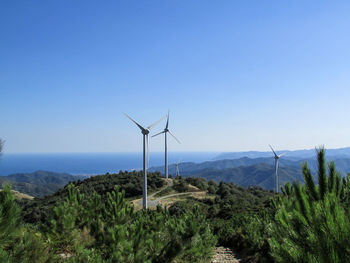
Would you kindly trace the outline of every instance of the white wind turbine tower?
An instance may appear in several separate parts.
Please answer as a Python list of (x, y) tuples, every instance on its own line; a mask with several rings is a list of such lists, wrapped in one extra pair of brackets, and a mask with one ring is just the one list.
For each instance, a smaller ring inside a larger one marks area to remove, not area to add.
[(159, 133), (152, 136), (153, 137), (157, 136), (164, 133), (165, 135), (165, 178), (168, 179), (168, 167), (167, 150), (167, 133), (168, 133), (172, 136), (173, 136), (176, 141), (180, 144), (180, 141), (172, 134), (168, 128), (169, 122), (169, 112), (168, 112), (166, 125), (163, 131)]
[(175, 165), (176, 169), (176, 173), (175, 177), (176, 177), (180, 176), (179, 169), (179, 162), (181, 161), (178, 161)]
[(146, 152), (147, 154), (147, 160), (149, 160), (149, 139), (148, 135), (150, 131), (151, 127), (152, 128), (165, 118), (165, 117), (162, 118), (158, 121), (154, 123), (146, 128), (143, 127), (128, 115), (125, 112), (124, 115), (132, 121), (140, 128), (141, 132), (143, 135), (143, 209), (147, 209), (147, 175), (146, 156)]
[(275, 192), (278, 193), (278, 164), (279, 158), (283, 156), (284, 154), (285, 156), (285, 153), (278, 155), (276, 153), (272, 147), (273, 146), (269, 145), (274, 154), (275, 164)]

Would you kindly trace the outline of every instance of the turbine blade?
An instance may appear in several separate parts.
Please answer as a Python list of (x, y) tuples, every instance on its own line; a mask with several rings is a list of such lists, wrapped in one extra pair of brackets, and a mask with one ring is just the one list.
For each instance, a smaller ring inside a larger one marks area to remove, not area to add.
[(160, 132), (150, 137), (154, 137), (159, 135), (165, 133), (163, 130), (162, 132)]
[(172, 135), (175, 140), (180, 144), (182, 143), (168, 130), (169, 134)]
[(287, 154), (285, 153), (281, 153), (283, 154), (278, 155), (279, 158)]
[(269, 145), (275, 156), (275, 157), (279, 157), (278, 156), (275, 152), (271, 145)]
[(128, 115), (125, 113), (123, 113), (123, 114), (137, 125), (141, 130), (145, 130), (145, 128), (144, 128), (138, 123)]
[(166, 129), (168, 129), (169, 119), (170, 112), (168, 109), (167, 121), (166, 125)]
[(149, 126), (146, 128), (149, 130), (161, 122), (166, 116), (162, 117), (161, 119)]

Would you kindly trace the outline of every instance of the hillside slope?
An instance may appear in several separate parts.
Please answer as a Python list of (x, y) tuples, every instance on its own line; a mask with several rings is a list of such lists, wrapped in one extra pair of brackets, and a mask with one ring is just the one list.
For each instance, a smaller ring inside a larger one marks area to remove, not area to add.
[(76, 176), (65, 173), (57, 173), (45, 171), (38, 171), (31, 173), (19, 173), (6, 176), (0, 176), (0, 188), (4, 184), (12, 184), (12, 189), (31, 196), (40, 197), (52, 194), (70, 182), (87, 178), (84, 176)]

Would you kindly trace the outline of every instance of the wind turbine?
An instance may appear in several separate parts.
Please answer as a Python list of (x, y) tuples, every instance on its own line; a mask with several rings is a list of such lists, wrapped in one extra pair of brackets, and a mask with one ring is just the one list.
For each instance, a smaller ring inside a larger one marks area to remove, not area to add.
[(275, 192), (278, 193), (278, 164), (279, 158), (283, 156), (284, 154), (285, 156), (285, 153), (278, 155), (276, 153), (272, 147), (273, 146), (269, 145), (274, 154), (275, 164)]
[(162, 118), (156, 122), (146, 128), (145, 128), (139, 124), (133, 119), (128, 115), (125, 112), (124, 115), (137, 125), (140, 129), (142, 134), (143, 134), (143, 209), (147, 209), (147, 174), (146, 155), (147, 152), (147, 160), (149, 160), (149, 139), (148, 135), (151, 129), (152, 128), (165, 118), (165, 117)]
[(172, 134), (168, 128), (169, 122), (169, 117), (170, 113), (168, 112), (166, 125), (163, 131), (159, 133), (152, 136), (153, 137), (157, 136), (164, 133), (165, 135), (165, 178), (168, 179), (168, 168), (167, 151), (167, 133), (168, 133), (172, 136), (173, 136), (176, 141), (180, 144), (180, 141)]
[(175, 164), (176, 168), (176, 173), (175, 177), (176, 177), (180, 176), (179, 169), (179, 161)]

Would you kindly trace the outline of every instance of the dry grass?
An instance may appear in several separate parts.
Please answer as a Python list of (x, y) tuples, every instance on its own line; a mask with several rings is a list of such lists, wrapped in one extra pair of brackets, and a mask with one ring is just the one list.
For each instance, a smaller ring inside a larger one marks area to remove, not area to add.
[(189, 197), (197, 199), (205, 199), (207, 196), (207, 192), (203, 191), (199, 191), (201, 192), (191, 192), (185, 193), (182, 195), (175, 196), (167, 198), (162, 199), (159, 203), (162, 207), (166, 207), (165, 206), (169, 207), (173, 204), (178, 201), (181, 201), (185, 199), (188, 199)]
[(17, 191), (12, 190), (12, 193), (13, 191), (15, 197), (19, 199), (24, 199), (33, 200), (34, 198), (35, 197), (22, 193), (21, 193)]
[(202, 190), (197, 187), (190, 184), (189, 183), (187, 187), (190, 193), (191, 192), (201, 192)]
[(187, 197), (192, 193), (187, 193), (187, 194), (176, 196), (175, 197), (171, 197), (160, 200), (159, 204), (163, 207), (169, 207), (176, 202), (179, 201), (186, 199), (187, 199)]
[[(19, 191), (11, 190), (16, 199), (20, 199), (18, 200), (24, 199), (33, 200), (34, 198), (34, 197), (23, 193), (17, 192)], [(1, 189), (0, 189), (1, 192), (3, 190)]]
[(134, 206), (135, 211), (141, 210), (142, 208), (142, 198), (140, 199), (136, 199), (131, 201), (130, 204)]

